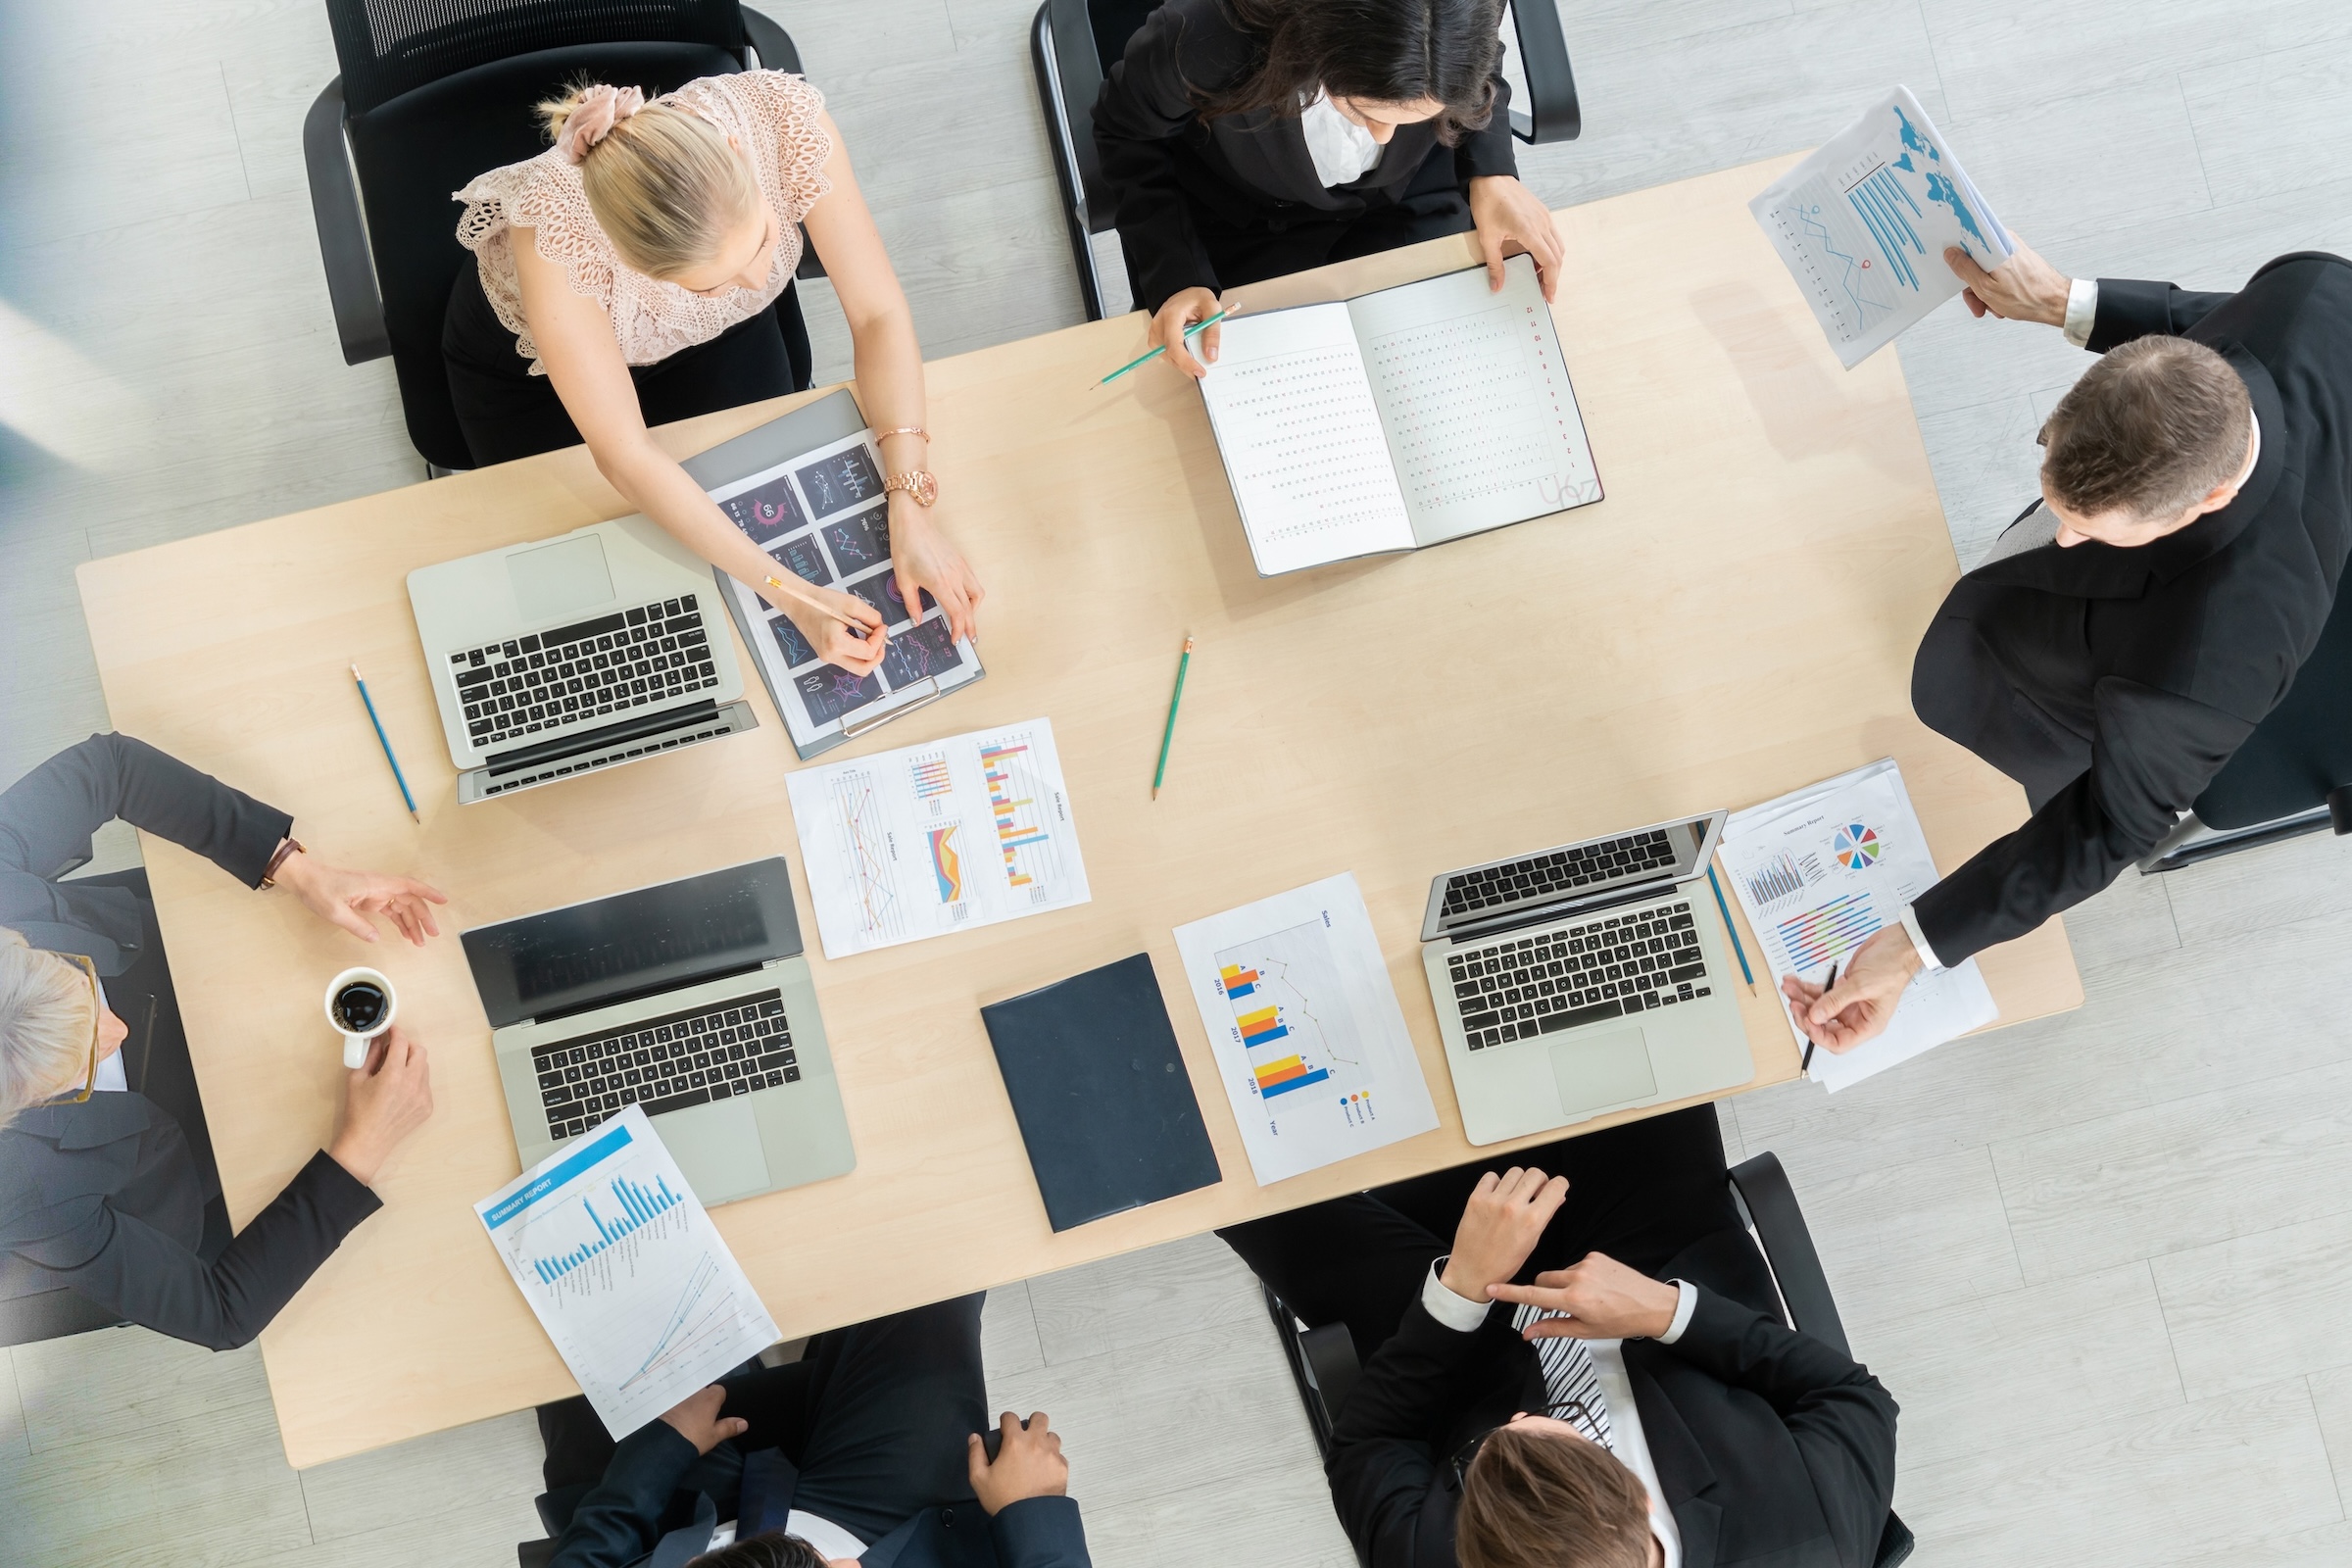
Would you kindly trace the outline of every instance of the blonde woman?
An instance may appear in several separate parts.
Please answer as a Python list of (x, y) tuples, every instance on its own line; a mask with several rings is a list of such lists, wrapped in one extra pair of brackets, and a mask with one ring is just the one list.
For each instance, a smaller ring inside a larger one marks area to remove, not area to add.
[[(443, 897), (421, 882), (330, 866), (291, 837), (292, 818), (139, 742), (103, 734), (58, 755), (0, 795), (0, 1300), (67, 1287), (121, 1317), (216, 1349), (249, 1343), (379, 1200), (368, 1188), (391, 1151), (431, 1113), (425, 1049), (394, 1028), (364, 1069), (347, 1073), (337, 1135), (242, 1232), (229, 1236), (152, 907), (138, 893), (143, 877), (60, 881), (89, 855), (93, 830), (118, 816), (205, 857), (248, 886), (281, 889), (321, 918), (372, 943), (379, 917), (416, 945), (437, 933), (432, 908)], [(135, 1085), (123, 1068), (126, 1043), (139, 1058)]]
[(647, 426), (799, 389), (776, 307), (800, 262), (802, 224), (825, 267), (852, 331), (858, 403), (879, 439), (887, 472), (889, 540), (902, 597), (912, 606), (925, 591), (941, 604), (957, 638), (971, 636), (983, 589), (935, 521), (931, 505), (941, 488), (927, 469), (923, 369), (910, 313), (820, 94), (799, 75), (759, 71), (699, 79), (649, 103), (638, 88), (592, 84), (540, 107), (554, 145), (536, 158), (484, 173), (455, 195), (467, 205), (457, 235), (478, 260), (454, 287), (442, 340), (456, 413), (476, 462), (494, 463), (584, 440), (603, 473), (631, 504), (783, 612), (826, 661), (861, 675), (879, 665), (887, 637), (881, 615), (855, 596), (803, 582), (741, 533), (650, 435)]

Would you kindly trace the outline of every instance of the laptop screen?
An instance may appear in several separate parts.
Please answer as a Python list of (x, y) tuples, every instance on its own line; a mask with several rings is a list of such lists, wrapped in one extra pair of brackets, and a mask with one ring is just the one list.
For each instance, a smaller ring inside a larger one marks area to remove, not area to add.
[(463, 932), (462, 941), (484, 1009), (494, 1030), (534, 1018), (543, 1020), (684, 987), (802, 952), (785, 860), (775, 858)]

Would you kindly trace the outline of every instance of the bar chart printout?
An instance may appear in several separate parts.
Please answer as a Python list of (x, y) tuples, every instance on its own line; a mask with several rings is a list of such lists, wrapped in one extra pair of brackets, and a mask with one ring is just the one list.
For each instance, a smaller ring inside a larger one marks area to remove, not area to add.
[[(1722, 855), (1776, 985), (1791, 975), (1819, 985), (1884, 926), (1899, 922), (1904, 907), (1938, 879), (1896, 763), (1885, 760), (1730, 815), (1722, 840)], [(1843, 1054), (1816, 1052), (1810, 1075), (1834, 1091), (1993, 1020), (1998, 1012), (1973, 959), (1951, 968), (1923, 973), (1912, 981), (1885, 1034)], [(1801, 1048), (1804, 1038), (1791, 1019), (1790, 1028)]]
[(776, 1340), (778, 1330), (640, 1107), (634, 1106), (582, 1139), (572, 1141), (474, 1206), (487, 1234), (556, 1348), (612, 1434), (624, 1437)]
[(1179, 949), (1255, 1175), (1261, 1185), (1428, 1130), (1437, 1117), (1353, 876), (1343, 875), (1177, 929)]
[(831, 958), (1088, 902), (1091, 895), (1050, 721), (1043, 719), (999, 730), (968, 733), (919, 747), (793, 771), (787, 784), (825, 952)]

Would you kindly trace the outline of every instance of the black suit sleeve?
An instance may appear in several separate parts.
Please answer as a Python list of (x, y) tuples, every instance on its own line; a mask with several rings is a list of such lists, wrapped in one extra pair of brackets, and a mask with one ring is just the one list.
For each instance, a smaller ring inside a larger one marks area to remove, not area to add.
[(1515, 149), (1509, 123), (1510, 86), (1498, 71), (1493, 76), (1494, 96), (1491, 118), (1483, 128), (1465, 135), (1454, 149), (1458, 178), (1465, 192), (1471, 178), (1494, 175), (1516, 176)]
[(1091, 1558), (1085, 1540), (1077, 1502), (1066, 1496), (1041, 1496), (1017, 1500), (1005, 1506), (989, 1519), (999, 1568), (1091, 1568)]
[(1171, 0), (1152, 11), (1106, 74), (1093, 114), (1094, 134), (1103, 175), (1113, 197), (1115, 222), (1141, 291), (1137, 306), (1153, 313), (1171, 296), (1190, 287), (1220, 288), (1215, 270), (1197, 232), (1178, 173), (1178, 143), (1200, 113), (1194, 94), (1220, 92), (1238, 83), (1253, 63), (1254, 47), (1224, 16), (1214, 0)]
[(621, 1568), (645, 1556), (661, 1539), (661, 1521), (668, 1499), (700, 1458), (695, 1446), (665, 1421), (655, 1419), (619, 1442), (600, 1483), (581, 1499), (558, 1542), (548, 1568)]
[[(17, 908), (19, 895), (35, 896), (25, 879), (47, 882), (89, 857), (93, 832), (118, 817), (207, 858), (249, 887), (258, 886), (271, 854), (291, 828), (293, 818), (131, 737), (102, 733), (56, 755), (0, 794), (0, 876), (9, 882), (9, 907)], [(61, 909), (52, 918), (70, 919)]]
[(1451, 1518), (1435, 1530), (1425, 1530), (1424, 1514), (1447, 1480), (1451, 1455), (1434, 1453), (1428, 1435), (1451, 1429), (1465, 1413), (1469, 1391), (1485, 1386), (1479, 1375), (1492, 1354), (1490, 1334), (1457, 1332), (1436, 1321), (1416, 1298), (1405, 1311), (1396, 1333), (1376, 1352), (1337, 1415), (1327, 1472), (1337, 1512), (1366, 1568), (1451, 1568)]
[(2021, 936), (2102, 889), (2161, 841), (2255, 727), (2234, 715), (2170, 693), (2112, 677), (2100, 681), (2094, 693), (2095, 722), (2091, 766), (2014, 832), (1995, 840), (1914, 902), (1921, 929), (1941, 964), (1955, 965), (1984, 949)]
[(260, 1333), (353, 1229), (381, 1206), (380, 1199), (321, 1151), (208, 1267), (197, 1254), (145, 1222), (96, 1198), (80, 1220), (47, 1237), (19, 1240), (13, 1249), (89, 1299), (143, 1327), (218, 1350), (243, 1347)]
[(1890, 1505), (1895, 1477), (1896, 1401), (1872, 1374), (1842, 1353), (1702, 1286), (1690, 1323), (1676, 1344), (1659, 1348), (1695, 1365), (1726, 1384), (1752, 1392), (1771, 1405), (1788, 1428), (1810, 1478), (1842, 1568), (1871, 1568)]
[(2097, 308), (2092, 331), (2085, 345), (2090, 351), (2102, 354), (2124, 343), (2150, 334), (2182, 335), (2234, 295), (2185, 291), (2171, 283), (2098, 278)]

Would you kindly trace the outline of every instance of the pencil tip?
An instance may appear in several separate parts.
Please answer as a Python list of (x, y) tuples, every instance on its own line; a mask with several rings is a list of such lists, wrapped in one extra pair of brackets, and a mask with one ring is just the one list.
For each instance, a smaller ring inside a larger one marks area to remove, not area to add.
[(1155, 785), (1151, 792), (1151, 798), (1155, 801), (1158, 791)]

